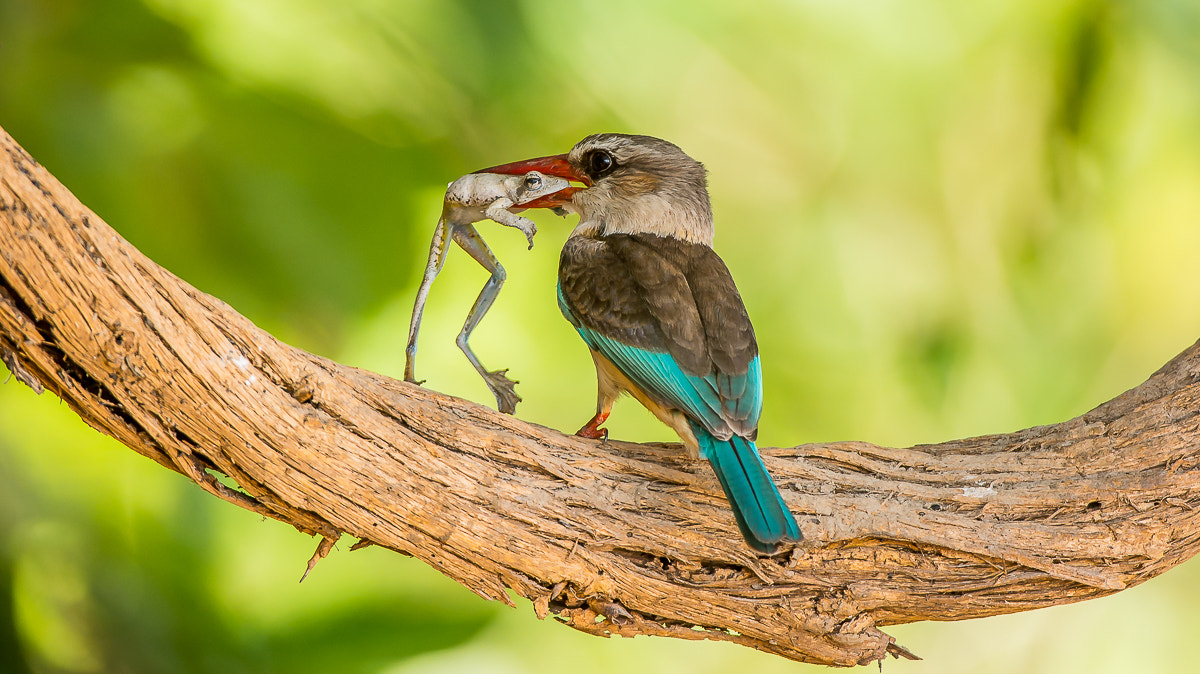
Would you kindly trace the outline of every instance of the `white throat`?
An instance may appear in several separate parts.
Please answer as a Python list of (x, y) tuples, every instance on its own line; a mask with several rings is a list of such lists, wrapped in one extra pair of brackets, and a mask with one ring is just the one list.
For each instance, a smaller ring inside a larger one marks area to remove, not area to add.
[(710, 214), (684, 204), (674, 203), (656, 194), (645, 194), (633, 199), (620, 201), (606, 200), (599, 203), (595, 200), (577, 198), (585, 195), (586, 191), (577, 194), (575, 202), (566, 208), (580, 215), (580, 222), (572, 232), (572, 236), (584, 236), (592, 238), (614, 234), (648, 234), (679, 239), (684, 241), (712, 247), (714, 229)]

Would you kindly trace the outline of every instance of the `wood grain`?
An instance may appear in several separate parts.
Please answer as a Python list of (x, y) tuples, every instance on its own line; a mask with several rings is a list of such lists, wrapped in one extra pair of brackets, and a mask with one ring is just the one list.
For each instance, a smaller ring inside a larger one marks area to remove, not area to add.
[(677, 447), (583, 440), (420, 387), (329, 361), (281, 343), (219, 300), (190, 287), (130, 246), (0, 130), (0, 357), (17, 379), (63, 398), (89, 425), (188, 478), (213, 495), (324, 538), (313, 563), (342, 533), (417, 557), (484, 597), (512, 604), (508, 591), (532, 600), (536, 613), (598, 635), (649, 635), (730, 641), (805, 662), (851, 666), (906, 653), (879, 627), (921, 620), (956, 620), (1020, 611), (1107, 595), (1148, 579), (1195, 555), (1200, 536), (1200, 459), (1197, 455), (1200, 345), (1193, 345), (1138, 387), (1076, 419), (1013, 433), (900, 449), (848, 442), (763, 450), (768, 465), (803, 530), (806, 542), (772, 557), (757, 556), (743, 545), (716, 479), (705, 464), (686, 461)]

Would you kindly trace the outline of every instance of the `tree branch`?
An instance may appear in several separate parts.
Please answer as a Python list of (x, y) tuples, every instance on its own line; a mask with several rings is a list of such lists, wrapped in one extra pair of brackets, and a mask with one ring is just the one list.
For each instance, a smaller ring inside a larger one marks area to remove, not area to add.
[(901, 449), (847, 442), (762, 450), (805, 535), (804, 544), (772, 557), (755, 556), (742, 542), (719, 486), (707, 465), (688, 462), (676, 446), (585, 441), (416, 386), (323, 359), (281, 343), (220, 301), (187, 285), (132, 248), (0, 130), (0, 356), (17, 379), (63, 398), (88, 424), (228, 501), (324, 538), (313, 564), (342, 533), (419, 558), (482, 596), (512, 604), (506, 589), (532, 601), (536, 612), (592, 634), (647, 635), (730, 641), (805, 662), (853, 665), (905, 653), (878, 626), (922, 620), (957, 620), (1025, 610), (1106, 595), (1146, 580), (1194, 555), (1200, 538), (1200, 460), (1197, 456), (1200, 344), (1192, 346), (1135, 389), (1071, 421), (1011, 433)]

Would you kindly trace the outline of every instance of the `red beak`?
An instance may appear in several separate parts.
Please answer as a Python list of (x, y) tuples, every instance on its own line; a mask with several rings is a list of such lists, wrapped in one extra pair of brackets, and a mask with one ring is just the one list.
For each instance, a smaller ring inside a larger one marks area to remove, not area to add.
[[(535, 170), (544, 174), (582, 183), (590, 187), (592, 182), (586, 175), (576, 172), (567, 160), (567, 154), (560, 154), (510, 163), (479, 170), (474, 173), (494, 173), (520, 175)], [(586, 188), (568, 187), (559, 191), (522, 204), (522, 208), (555, 208), (570, 202), (574, 193)]]

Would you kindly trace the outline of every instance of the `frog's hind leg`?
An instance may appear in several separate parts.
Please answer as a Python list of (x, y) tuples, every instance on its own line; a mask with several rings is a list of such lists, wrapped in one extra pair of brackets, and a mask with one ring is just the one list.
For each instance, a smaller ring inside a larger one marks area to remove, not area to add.
[(494, 302), (506, 278), (506, 272), (472, 224), (453, 226), (451, 233), (453, 240), (486, 269), (491, 272), (491, 276), (479, 294), (457, 339), (456, 343), (485, 381), (495, 397), (500, 411), (509, 414), (513, 414), (517, 403), (523, 399), (514, 391), (516, 382), (506, 377), (507, 369), (488, 372), (470, 348), (468, 342), (470, 335)]
[(442, 217), (438, 224), (431, 242), (429, 256), (422, 282), (418, 290), (411, 320), (406, 351), (406, 360), (404, 377), (405, 381), (417, 383), (414, 373), (417, 348), (417, 339), (425, 303), (431, 286), (445, 264), (451, 240), (450, 231), (453, 227)]

